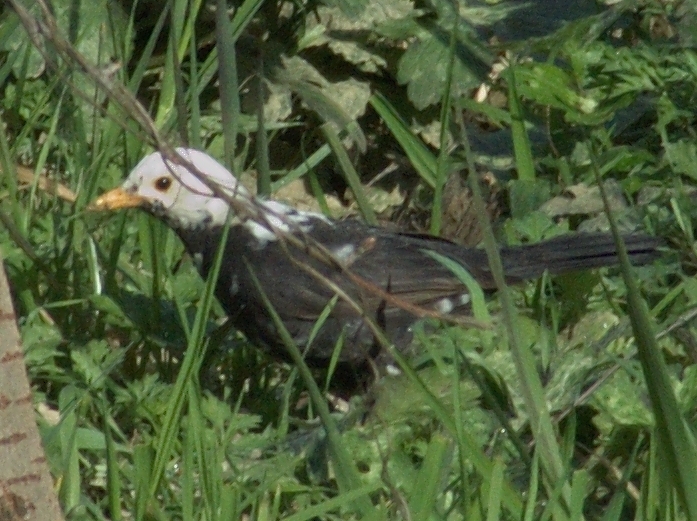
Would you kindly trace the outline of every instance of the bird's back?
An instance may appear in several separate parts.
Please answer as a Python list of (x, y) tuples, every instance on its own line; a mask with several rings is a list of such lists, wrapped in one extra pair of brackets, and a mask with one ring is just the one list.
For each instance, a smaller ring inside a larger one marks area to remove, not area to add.
[[(495, 287), (485, 252), (480, 249), (464, 247), (432, 236), (397, 233), (350, 220), (333, 223), (317, 219), (306, 234), (295, 235), (296, 241), (281, 240), (261, 241), (247, 227), (235, 226), (230, 228), (217, 288), (217, 296), (237, 327), (254, 343), (286, 359), (286, 349), (259, 292), (260, 287), (301, 349), (306, 349), (307, 360), (315, 365), (327, 365), (341, 336), (343, 345), (339, 361), (360, 362), (376, 356), (377, 352), (373, 334), (365, 319), (369, 319), (382, 328), (399, 348), (410, 342), (410, 327), (419, 316), (418, 308), (443, 313), (468, 312), (466, 288), (448, 269), (424, 252), (431, 250), (451, 258), (464, 266), (486, 291)], [(533, 245), (503, 248), (501, 254), (507, 279), (512, 282), (538, 277), (547, 270), (552, 274), (616, 264), (615, 244), (609, 234), (570, 234)], [(202, 256), (202, 274), (206, 277), (223, 231), (218, 229), (205, 235), (182, 236), (190, 252)], [(658, 240), (644, 235), (630, 235), (625, 238), (633, 263), (644, 263), (655, 256)], [(307, 343), (316, 322), (339, 288), (341, 294), (308, 349)], [(331, 260), (323, 256), (322, 251), (331, 255)], [(320, 244), (321, 251), (312, 248)]]

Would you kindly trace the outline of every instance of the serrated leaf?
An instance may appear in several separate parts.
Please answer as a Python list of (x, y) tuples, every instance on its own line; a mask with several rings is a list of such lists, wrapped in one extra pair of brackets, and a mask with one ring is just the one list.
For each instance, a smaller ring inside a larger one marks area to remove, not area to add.
[(31, 368), (54, 363), (54, 359), (62, 355), (58, 348), (64, 340), (59, 330), (55, 327), (44, 323), (39, 319), (28, 324), (24, 324), (21, 330), (22, 343), (25, 355), (25, 361), (27, 366)]
[(693, 180), (697, 180), (697, 172), (695, 172), (695, 164), (697, 164), (697, 147), (693, 141), (689, 139), (680, 139), (673, 142), (664, 142), (663, 145), (665, 152), (665, 158), (669, 163), (672, 170), (676, 173), (687, 175)]
[(642, 378), (638, 383), (635, 378), (640, 378), (638, 367), (635, 375), (630, 375), (625, 371), (618, 371), (602, 386), (593, 394), (592, 403), (612, 418), (612, 425), (634, 425), (651, 426), (655, 423), (646, 404), (647, 398)]
[(373, 3), (370, 9), (365, 9), (356, 17), (347, 16), (338, 7), (318, 7), (316, 20), (314, 16), (306, 20), (308, 24), (305, 36), (299, 44), (300, 49), (311, 46), (327, 45), (334, 53), (343, 57), (349, 62), (365, 72), (375, 73), (387, 67), (387, 59), (385, 55), (385, 47), (374, 45), (375, 36), (374, 31), (377, 26), (405, 17), (413, 11), (413, 2), (409, 0), (388, 0), (377, 3)]
[(276, 70), (275, 79), (278, 84), (282, 84), (298, 95), (309, 109), (314, 111), (325, 121), (334, 126), (336, 131), (347, 131), (350, 137), (362, 151), (366, 149), (366, 139), (361, 129), (354, 123), (357, 118), (365, 112), (371, 93), (367, 83), (350, 78), (344, 81), (330, 82), (313, 66), (308, 61), (296, 56), (283, 59), (283, 67)]
[[(98, 0), (87, 2), (75, 2), (71, 0), (56, 0), (51, 2), (51, 8), (61, 34), (70, 35), (75, 49), (85, 56), (91, 63), (96, 65), (109, 63), (117, 57), (109, 52), (120, 46), (124, 43), (114, 41), (113, 35), (127, 34), (127, 17), (119, 3), (106, 0)], [(42, 54), (33, 45), (23, 26), (17, 23), (17, 16), (12, 12), (9, 16), (9, 23), (15, 26), (14, 30), (4, 38), (0, 39), (0, 49), (20, 56), (11, 58), (14, 62), (14, 72), (19, 77), (35, 78), (42, 74), (45, 68), (45, 61)], [(27, 8), (34, 16), (41, 19), (41, 11), (37, 2), (32, 2)], [(104, 31), (103, 27), (111, 27), (114, 31)], [(23, 73), (25, 59), (27, 60), (26, 69)]]
[(567, 72), (552, 64), (536, 64), (520, 64), (516, 66), (517, 87), (520, 94), (541, 104), (561, 109), (567, 111), (578, 111), (584, 114), (591, 114), (598, 106), (597, 101), (587, 96), (583, 96), (578, 91), (574, 80)]
[(95, 340), (90, 342), (82, 349), (71, 350), (70, 354), (74, 369), (92, 387), (99, 386), (99, 382), (104, 383), (104, 367), (103, 362), (109, 353), (109, 346), (105, 340)]
[(526, 241), (535, 242), (557, 235), (563, 231), (559, 226), (546, 215), (539, 211), (534, 211), (519, 218), (507, 221), (504, 226), (509, 243), (513, 244), (522, 242), (521, 238)]
[(511, 211), (514, 218), (520, 218), (538, 209), (545, 202), (549, 199), (551, 188), (549, 181), (545, 179), (535, 179), (531, 180), (512, 180), (509, 185), (510, 189), (509, 192)]
[(93, 309), (100, 311), (105, 314), (105, 319), (111, 324), (129, 327), (134, 325), (124, 312), (120, 305), (115, 302), (112, 298), (106, 295), (94, 295), (89, 298)]
[[(410, 44), (407, 50), (399, 60), (397, 77), (398, 83), (406, 85), (409, 98), (418, 110), (422, 110), (440, 101), (443, 95), (449, 61), (449, 49), (450, 33), (448, 29), (434, 24), (428, 25), (424, 24), (417, 39)], [(475, 42), (467, 38), (467, 30), (464, 26), (460, 31), (455, 53), (455, 61), (453, 65), (452, 88), (454, 97), (465, 95), (471, 89), (482, 82), (488, 69), (488, 59)]]
[[(590, 186), (580, 183), (579, 184), (567, 187), (564, 194), (555, 197), (545, 202), (540, 208), (542, 212), (554, 218), (562, 216), (583, 215), (590, 215), (599, 213), (603, 211), (603, 203), (598, 186)], [(616, 182), (606, 181), (604, 186), (610, 204), (610, 208), (614, 211), (620, 212), (626, 209), (628, 205), (620, 186)]]
[(323, 0), (326, 5), (337, 8), (348, 17), (357, 18), (364, 12), (369, 4), (368, 0)]
[[(424, 32), (417, 40), (413, 42), (399, 60), (399, 67), (397, 73), (397, 82), (407, 86), (407, 93), (411, 101), (417, 109), (422, 110), (439, 102), (443, 96), (443, 89), (445, 85), (449, 54), (448, 45), (449, 35), (442, 28), (434, 27), (431, 32)], [(458, 56), (453, 67), (453, 95), (458, 96), (464, 94), (482, 81), (482, 67), (476, 67), (477, 62), (481, 64), (481, 60), (465, 47), (461, 45), (458, 49)]]

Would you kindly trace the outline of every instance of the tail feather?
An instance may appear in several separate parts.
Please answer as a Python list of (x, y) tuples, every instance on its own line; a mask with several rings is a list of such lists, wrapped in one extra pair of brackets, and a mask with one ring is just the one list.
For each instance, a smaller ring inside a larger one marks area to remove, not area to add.
[[(557, 237), (532, 245), (502, 248), (501, 254), (505, 273), (510, 281), (521, 280), (540, 277), (546, 270), (552, 274), (560, 274), (573, 271), (616, 265), (618, 261), (616, 246), (612, 235), (607, 233), (579, 233)], [(649, 263), (657, 257), (661, 241), (654, 237), (642, 234), (631, 234), (623, 236), (631, 264), (638, 265)]]

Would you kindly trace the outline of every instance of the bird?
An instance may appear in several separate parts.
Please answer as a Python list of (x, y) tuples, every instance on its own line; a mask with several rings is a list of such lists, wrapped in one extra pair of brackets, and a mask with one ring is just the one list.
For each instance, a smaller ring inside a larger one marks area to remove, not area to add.
[[(225, 238), (215, 294), (236, 329), (243, 333), (251, 343), (281, 359), (290, 360), (288, 349), (266, 305), (268, 300), (310, 366), (326, 368), (332, 359), (356, 368), (370, 361), (389, 359), (382, 344), (376, 340), (376, 324), (397, 349), (403, 352), (412, 342), (414, 322), (425, 316), (467, 317), (472, 311), (467, 286), (428, 252), (434, 252), (462, 264), (487, 293), (496, 290), (496, 284), (484, 249), (460, 245), (432, 235), (402, 232), (367, 224), (357, 218), (331, 219), (320, 213), (301, 211), (279, 201), (254, 197), (223, 164), (201, 150), (177, 147), (176, 154), (151, 153), (141, 160), (121, 185), (99, 196), (89, 207), (96, 211), (140, 208), (163, 220), (180, 238), (205, 280), (212, 268), (221, 240)], [(499, 248), (506, 281), (510, 284), (541, 277), (545, 272), (555, 275), (617, 264), (616, 242), (609, 233), (569, 233), (537, 243)], [(661, 240), (641, 232), (623, 235), (632, 264), (645, 264), (655, 259)], [(316, 324), (324, 312), (324, 319), (317, 331)]]

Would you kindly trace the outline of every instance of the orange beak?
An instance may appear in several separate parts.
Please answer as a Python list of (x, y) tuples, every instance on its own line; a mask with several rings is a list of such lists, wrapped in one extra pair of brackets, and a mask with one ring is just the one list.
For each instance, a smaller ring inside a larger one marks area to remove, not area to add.
[(122, 188), (118, 187), (105, 193), (88, 205), (87, 209), (93, 211), (116, 210), (126, 208), (131, 208), (143, 206), (146, 202), (146, 199), (139, 195), (128, 192)]

